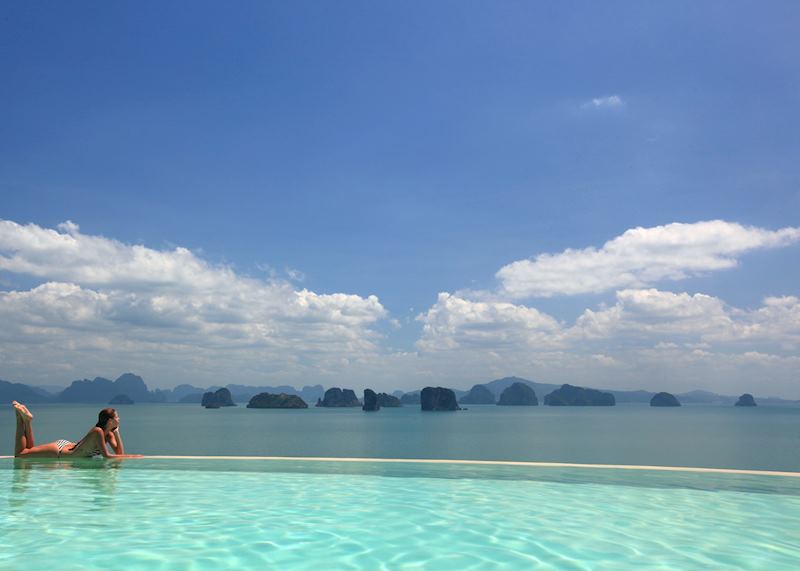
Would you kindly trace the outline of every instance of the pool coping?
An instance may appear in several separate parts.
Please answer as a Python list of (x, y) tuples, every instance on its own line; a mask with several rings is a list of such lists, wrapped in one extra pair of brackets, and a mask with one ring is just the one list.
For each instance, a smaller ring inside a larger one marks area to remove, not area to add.
[[(800, 472), (745, 469), (673, 466), (627, 465), (623, 464), (596, 464), (524, 461), (443, 459), (386, 458), (336, 457), (297, 457), (275, 456), (214, 456), (192, 455), (146, 455), (141, 459), (170, 460), (215, 460), (280, 461), (335, 462), (368, 463), (401, 463), (509, 466), (539, 468), (565, 468), (678, 472), (790, 477), (800, 478)], [(0, 456), (0, 459), (13, 459), (13, 456)]]

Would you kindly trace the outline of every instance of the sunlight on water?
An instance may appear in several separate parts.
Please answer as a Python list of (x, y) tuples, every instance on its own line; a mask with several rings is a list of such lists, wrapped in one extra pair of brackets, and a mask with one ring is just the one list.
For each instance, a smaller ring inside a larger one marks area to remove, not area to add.
[(793, 478), (704, 475), (601, 474), (590, 470), (544, 470), (410, 465), (396, 466), (352, 466), (270, 462), (144, 460), (117, 465), (100, 462), (73, 463), (0, 461), (0, 569), (40, 569), (101, 569), (117, 563), (128, 569), (194, 569), (249, 568), (310, 569), (474, 569), (498, 567), (524, 569), (632, 569), (645, 567), (667, 569), (746, 568), (795, 569), (800, 553), (800, 483)]

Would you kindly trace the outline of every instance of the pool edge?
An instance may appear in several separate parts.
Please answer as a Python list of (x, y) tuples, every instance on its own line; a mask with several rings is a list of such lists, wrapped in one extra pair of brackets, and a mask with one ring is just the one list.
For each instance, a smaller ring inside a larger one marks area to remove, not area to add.
[[(494, 466), (512, 466), (538, 468), (563, 468), (625, 470), (729, 474), (761, 476), (774, 476), (800, 478), (800, 472), (763, 470), (674, 466), (660, 466), (613, 464), (593, 464), (549, 462), (485, 460), (433, 459), (395, 458), (322, 457), (249, 456), (212, 456), (190, 455), (147, 455), (142, 459), (169, 460), (217, 460), (276, 461), (340, 462), (367, 463), (408, 463), (431, 464), (481, 465)], [(0, 456), (0, 459), (13, 459), (13, 456)]]

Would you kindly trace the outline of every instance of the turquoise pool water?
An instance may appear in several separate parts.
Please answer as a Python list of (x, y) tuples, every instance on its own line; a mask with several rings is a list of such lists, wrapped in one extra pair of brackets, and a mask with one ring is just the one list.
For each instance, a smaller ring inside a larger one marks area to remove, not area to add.
[(728, 474), (408, 463), (397, 464), (252, 460), (141, 460), (118, 463), (96, 460), (77, 462), (3, 460), (0, 466), (0, 569), (275, 569), (495, 569), (677, 569), (796, 569), (800, 558), (800, 478)]

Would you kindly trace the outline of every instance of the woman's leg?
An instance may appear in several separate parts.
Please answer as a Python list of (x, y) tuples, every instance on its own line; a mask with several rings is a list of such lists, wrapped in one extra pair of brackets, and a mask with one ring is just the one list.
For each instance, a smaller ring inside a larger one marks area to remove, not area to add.
[(32, 420), (33, 416), (25, 405), (13, 399), (12, 404), (16, 409), (17, 409), (21, 410), (24, 416), (26, 416), (30, 419)]
[(59, 457), (59, 453), (58, 448), (55, 442), (44, 444), (23, 450), (16, 456), (29, 458), (33, 457), (50, 458), (55, 458)]
[(21, 408), (21, 414), (25, 428), (26, 442), (26, 447), (31, 448), (35, 446), (34, 436), (32, 430), (32, 420), (33, 416), (24, 404), (18, 403)]
[(19, 456), (20, 454), (27, 446), (26, 428), (19, 410), (15, 407), (16, 424), (15, 447), (15, 456)]
[(15, 446), (15, 456), (19, 457), (23, 456), (28, 457), (58, 457), (58, 448), (56, 443), (50, 443), (38, 446), (34, 445), (31, 422), (32, 416), (25, 406), (14, 401), (13, 404), (16, 410), (17, 420), (17, 424)]

